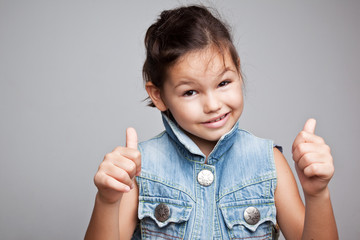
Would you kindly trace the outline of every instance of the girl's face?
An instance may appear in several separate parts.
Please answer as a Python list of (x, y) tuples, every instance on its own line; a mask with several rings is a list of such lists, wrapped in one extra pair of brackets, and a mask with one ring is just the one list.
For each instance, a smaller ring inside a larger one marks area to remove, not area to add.
[(167, 77), (160, 95), (161, 99), (159, 104), (154, 104), (162, 111), (169, 109), (177, 123), (196, 144), (201, 148), (215, 147), (214, 146), (221, 136), (229, 132), (241, 115), (243, 108), (242, 80), (237, 70), (228, 51), (223, 56), (214, 46), (206, 49), (188, 53), (169, 69)]

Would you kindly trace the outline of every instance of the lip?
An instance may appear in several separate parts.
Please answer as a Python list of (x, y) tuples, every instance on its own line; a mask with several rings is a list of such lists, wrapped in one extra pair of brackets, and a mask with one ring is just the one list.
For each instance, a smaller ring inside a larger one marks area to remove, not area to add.
[(229, 114), (230, 112), (223, 114), (217, 117), (213, 118), (206, 122), (203, 122), (202, 124), (207, 127), (212, 128), (218, 128), (224, 126), (229, 118), (230, 114)]

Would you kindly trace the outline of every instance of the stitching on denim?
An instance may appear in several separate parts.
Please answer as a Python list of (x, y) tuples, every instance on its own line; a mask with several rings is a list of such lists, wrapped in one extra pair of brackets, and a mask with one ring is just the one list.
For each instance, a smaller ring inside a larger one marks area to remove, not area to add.
[(187, 233), (187, 228), (189, 221), (190, 217), (186, 220), (186, 224), (185, 222), (182, 230), (182, 239), (184, 239), (185, 235), (186, 231)]
[(269, 232), (271, 239), (273, 235), (273, 229), (272, 231), (273, 225), (271, 224), (269, 224), (267, 232), (268, 231)]
[(270, 181), (266, 181), (265, 186), (265, 196), (263, 197), (267, 198), (270, 198), (271, 195), (270, 191), (271, 193), (272, 180)]
[(272, 141), (270, 141), (271, 146), (269, 148), (272, 150), (270, 151), (269, 149), (269, 157), (270, 163), (273, 169), (272, 169), (274, 172), (275, 176), (274, 181), (275, 179), (273, 186), (274, 184), (273, 189), (274, 192), (277, 186), (277, 177), (276, 166), (274, 156), (274, 149), (273, 151), (274, 142)]
[(271, 206), (276, 204), (273, 202), (270, 203), (261, 203), (249, 204), (251, 203), (247, 204), (243, 204), (232, 206), (225, 206), (221, 205), (220, 208), (226, 209), (231, 208), (237, 208), (241, 207), (240, 208), (248, 206), (257, 206), (261, 205), (262, 207), (262, 205), (267, 206)]
[[(243, 226), (247, 229), (252, 229), (250, 228), (246, 225), (244, 220), (232, 220), (234, 221), (229, 221), (230, 224), (234, 226), (238, 225), (242, 225)], [(260, 222), (255, 225), (254, 224), (256, 230), (261, 224), (268, 222), (272, 222), (274, 221), (274, 217), (272, 216), (264, 218), (260, 221)]]
[(138, 177), (141, 178), (156, 182), (158, 182), (165, 185), (170, 187), (181, 191), (186, 192), (186, 189), (182, 188), (181, 185), (175, 184), (173, 184), (169, 182), (164, 179), (162, 179), (155, 175), (145, 173), (142, 175)]
[(264, 174), (258, 178), (248, 180), (245, 184), (247, 185), (239, 186), (234, 186), (223, 190), (221, 196), (220, 194), (217, 200), (218, 201), (225, 196), (239, 190), (244, 187), (254, 184), (273, 179), (276, 179), (277, 177), (275, 164), (273, 160), (273, 152), (271, 155), (271, 151), (273, 151), (273, 141), (271, 140), (260, 138), (253, 135), (245, 130), (243, 130), (256, 138), (262, 140), (266, 140), (267, 146), (267, 157), (266, 159), (271, 162), (270, 163), (271, 168), (270, 171)]
[(224, 237), (223, 234), (221, 230), (220, 219), (220, 212), (219, 214), (220, 209), (217, 202), (216, 203), (216, 210), (215, 208), (216, 214), (216, 219), (218, 223), (218, 227), (220, 232), (221, 239), (225, 238)]
[[(167, 238), (163, 236), (161, 235), (163, 235), (174, 238), (179, 239), (183, 239), (180, 237), (174, 236), (172, 235), (157, 231), (151, 230), (147, 228), (144, 228), (144, 232), (145, 231), (151, 232), (146, 235), (161, 237), (165, 239), (167, 239), (171, 240), (171, 238)], [(160, 235), (155, 235), (157, 234), (162, 234)], [(154, 234), (151, 234), (152, 233)]]
[[(259, 236), (252, 236), (248, 237), (234, 238), (231, 239), (249, 239), (260, 238), (261, 237), (262, 239), (262, 240), (269, 239), (268, 237), (272, 234), (271, 233), (267, 233), (267, 234)], [(262, 237), (266, 237), (264, 238), (262, 238)]]
[(214, 166), (213, 173), (214, 178), (213, 183), (213, 185), (211, 186), (213, 190), (212, 189), (213, 195), (212, 193), (213, 197), (211, 202), (212, 218), (212, 222), (211, 220), (212, 225), (211, 227), (212, 231), (211, 231), (213, 235), (215, 228), (214, 229), (215, 222), (214, 224), (215, 217), (215, 213), (216, 209), (215, 209), (217, 206), (216, 202), (216, 198), (217, 180), (216, 168)]
[[(269, 181), (275, 178), (271, 175), (273, 175), (271, 172), (268, 177), (267, 175), (263, 176), (262, 176), (256, 179), (253, 179), (254, 181), (257, 180), (257, 182), (252, 182), (252, 180), (249, 181), (251, 182), (245, 185), (242, 185), (234, 187), (232, 187), (233, 189), (231, 191), (223, 193), (221, 196), (220, 194), (217, 200), (216, 200), (217, 202), (221, 200), (225, 196), (240, 190), (246, 187), (253, 185), (258, 184), (262, 182)], [(231, 189), (230, 187), (229, 189)]]
[[(192, 208), (192, 206), (186, 205), (182, 205), (174, 203), (171, 203), (165, 202), (166, 204), (171, 205), (172, 205), (184, 208), (184, 207), (190, 209)], [(139, 202), (148, 203), (164, 203), (164, 201), (151, 201), (143, 200), (139, 200)]]
[(146, 236), (151, 236), (159, 238), (157, 237), (159, 237), (163, 239), (169, 240), (173, 240), (171, 238), (167, 238), (162, 236), (149, 233), (146, 233)]
[(151, 175), (149, 176), (143, 176), (145, 175), (138, 177), (141, 178), (146, 179), (155, 182), (157, 182), (166, 186), (180, 191), (184, 193), (190, 197), (194, 202), (196, 202), (195, 198), (192, 195), (192, 194), (185, 189), (180, 186), (176, 186), (172, 184), (167, 182), (168, 181), (163, 181), (156, 176)]
[[(142, 180), (141, 173), (139, 177), (138, 175), (136, 178), (138, 181), (139, 179), (140, 185), (139, 191), (141, 189), (143, 191), (143, 195), (145, 195), (145, 196), (149, 195), (149, 190), (147, 182)], [(142, 149), (141, 144), (138, 145), (138, 147), (141, 155), (143, 152), (143, 147)], [(142, 192), (139, 192), (139, 196), (141, 193)]]
[(225, 228), (227, 229), (228, 235), (230, 238), (231, 239), (233, 239), (232, 234), (230, 231), (230, 230), (226, 225), (225, 223)]
[(177, 198), (175, 199), (180, 200), (181, 191), (178, 191)]
[(147, 181), (142, 181), (143, 185), (143, 187), (144, 195), (147, 196), (149, 195), (149, 189), (148, 182)]
[(144, 221), (140, 221), (140, 226), (141, 234), (141, 238), (145, 238), (146, 236), (144, 231), (143, 222)]
[(268, 158), (270, 161), (270, 163), (273, 169), (277, 169), (276, 168), (274, 160), (274, 153), (273, 155), (274, 149), (273, 150), (274, 146), (274, 142), (271, 140), (269, 140), (268, 151), (268, 157), (270, 158)]
[[(200, 184), (195, 184), (195, 190), (196, 200), (197, 200), (195, 204), (195, 215), (193, 231), (192, 236), (193, 239), (198, 239), (198, 238), (200, 235), (200, 231), (199, 227), (201, 224), (200, 220), (204, 216), (200, 215), (202, 211), (198, 211), (196, 210), (201, 209), (201, 207), (203, 204), (203, 200), (201, 197), (201, 188)], [(193, 176), (196, 178), (196, 172), (197, 172), (203, 168), (201, 167), (203, 167), (201, 163), (196, 163), (194, 168), (194, 172), (195, 171)], [(196, 181), (196, 179), (193, 180)]]
[[(256, 206), (260, 205), (265, 206), (273, 206), (276, 204), (272, 203), (267, 203), (265, 204), (248, 204), (244, 205), (228, 206), (220, 206), (221, 209), (241, 208), (243, 208), (249, 206)], [(229, 220), (229, 219), (226, 212), (225, 214), (223, 211), (223, 216), (226, 223), (228, 223), (232, 225), (235, 225), (240, 224), (245, 226), (244, 224), (244, 220), (238, 219), (233, 220)], [(261, 219), (261, 221), (256, 225), (259, 225), (267, 221), (276, 222), (276, 220), (273, 212), (272, 209), (270, 215), (265, 218)]]
[(194, 160), (187, 157), (188, 156), (183, 155), (183, 157), (189, 161), (196, 163), (203, 163), (200, 161)]
[[(166, 226), (171, 223), (179, 223), (186, 222), (188, 219), (189, 218), (185, 216), (185, 218), (170, 218), (166, 220), (167, 221), (163, 223), (166, 224), (163, 226)], [(151, 216), (150, 218), (154, 220), (155, 219), (156, 219), (153, 212), (144, 212), (143, 214), (146, 216)], [(184, 213), (183, 216), (185, 215)]]
[[(191, 236), (191, 239), (194, 239), (195, 237), (196, 228), (197, 224), (196, 220), (198, 219), (196, 219), (197, 213), (197, 204), (195, 200), (194, 215), (194, 222), (192, 227), (193, 229)], [(196, 199), (198, 195), (197, 194), (197, 186), (198, 188), (197, 184), (194, 184), (194, 187), (193, 192), (195, 193), (195, 197)], [(196, 163), (195, 166), (193, 168), (193, 174), (194, 178), (196, 175), (197, 167)], [(196, 181), (195, 178), (194, 181)]]

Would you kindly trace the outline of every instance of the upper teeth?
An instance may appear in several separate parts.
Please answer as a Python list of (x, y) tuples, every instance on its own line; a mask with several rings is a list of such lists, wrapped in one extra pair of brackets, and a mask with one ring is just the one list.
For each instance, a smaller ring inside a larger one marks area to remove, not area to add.
[(212, 121), (209, 122), (216, 122), (221, 120), (226, 116), (224, 115), (219, 118)]

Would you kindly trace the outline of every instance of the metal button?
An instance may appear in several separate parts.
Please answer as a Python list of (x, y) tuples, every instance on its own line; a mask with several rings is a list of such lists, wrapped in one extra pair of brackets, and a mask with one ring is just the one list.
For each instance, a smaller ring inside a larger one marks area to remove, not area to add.
[(254, 225), (258, 223), (260, 219), (260, 213), (258, 209), (254, 207), (248, 207), (244, 212), (244, 218), (247, 223), (251, 225)]
[(210, 170), (205, 169), (201, 170), (198, 174), (197, 179), (200, 185), (201, 184), (203, 186), (208, 186), (212, 184), (213, 183), (214, 177), (213, 173)]
[(170, 216), (170, 211), (169, 207), (165, 204), (164, 203), (160, 203), (155, 209), (155, 217), (158, 221), (163, 222), (167, 220)]

